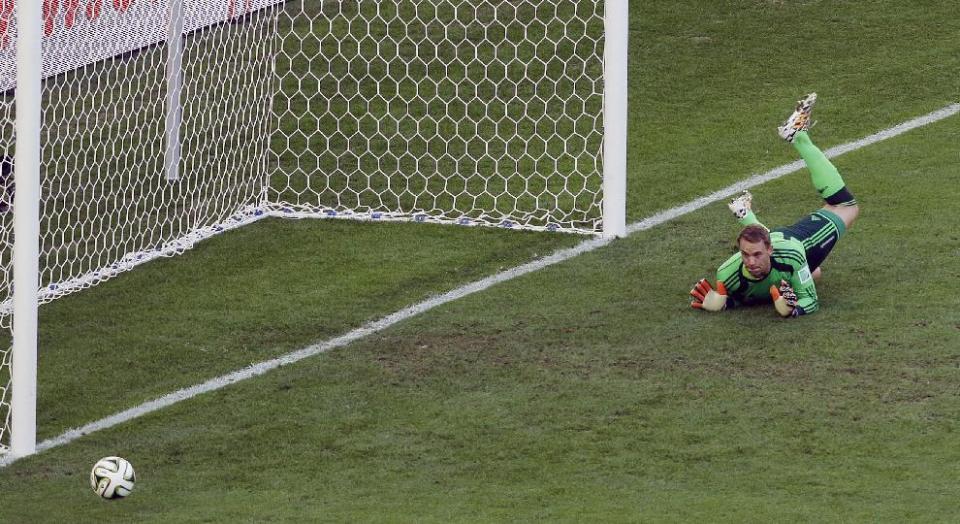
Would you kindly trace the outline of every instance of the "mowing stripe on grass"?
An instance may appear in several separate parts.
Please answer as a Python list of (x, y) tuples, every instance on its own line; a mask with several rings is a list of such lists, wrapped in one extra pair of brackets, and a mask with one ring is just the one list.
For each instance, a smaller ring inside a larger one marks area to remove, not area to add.
[[(364, 325), (343, 335), (267, 361), (262, 362), (175, 392), (66, 432), (57, 437), (43, 441), (37, 445), (38, 451), (44, 451), (70, 442), (87, 434), (111, 427), (204, 393), (214, 391), (234, 383), (263, 374), (271, 370), (351, 343), (436, 307), (484, 290), (492, 286), (570, 259), (609, 244), (613, 239), (593, 238), (570, 248), (558, 251), (551, 255), (490, 276), (426, 300)], [(646, 230), (692, 212), (724, 198), (802, 169), (805, 163), (796, 161), (746, 179), (690, 202), (658, 213), (628, 226), (628, 234)], [(960, 113), (960, 104), (953, 104), (858, 140), (828, 149), (825, 154), (832, 158), (899, 135), (913, 129), (927, 125)], [(0, 458), (0, 468), (18, 459), (7, 455)]]

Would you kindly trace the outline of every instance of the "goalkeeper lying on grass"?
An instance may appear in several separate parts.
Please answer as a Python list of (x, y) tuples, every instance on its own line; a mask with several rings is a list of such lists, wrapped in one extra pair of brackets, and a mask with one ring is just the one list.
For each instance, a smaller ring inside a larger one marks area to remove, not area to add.
[(791, 226), (769, 230), (760, 223), (751, 209), (751, 194), (746, 191), (728, 205), (744, 228), (737, 237), (738, 251), (718, 268), (716, 289), (705, 279), (701, 279), (691, 291), (693, 307), (709, 311), (720, 311), (728, 307), (772, 302), (782, 317), (798, 316), (815, 312), (819, 307), (815, 284), (821, 273), (820, 266), (859, 213), (857, 202), (847, 189), (837, 169), (811, 141), (807, 133), (811, 123), (810, 115), (817, 96), (814, 92), (798, 102), (796, 110), (778, 131), (781, 137), (794, 145), (807, 166), (814, 187), (827, 204), (823, 208), (801, 219)]

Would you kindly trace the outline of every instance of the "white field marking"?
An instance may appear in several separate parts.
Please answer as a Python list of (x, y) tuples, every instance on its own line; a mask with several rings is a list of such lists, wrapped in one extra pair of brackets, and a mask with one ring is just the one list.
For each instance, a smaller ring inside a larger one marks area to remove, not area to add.
[[(570, 248), (560, 250), (549, 256), (512, 268), (431, 298), (364, 325), (343, 335), (267, 361), (262, 362), (175, 392), (66, 432), (38, 444), (37, 451), (43, 451), (66, 444), (90, 433), (109, 428), (201, 394), (217, 390), (234, 383), (261, 375), (271, 370), (344, 346), (439, 306), (484, 290), (495, 285), (567, 260), (602, 247), (612, 242), (612, 238), (595, 237)], [(802, 169), (804, 165), (802, 161), (795, 161), (759, 175), (755, 175), (713, 193), (682, 205), (661, 212), (628, 226), (628, 234), (646, 230), (694, 211), (737, 193)], [(827, 157), (835, 157), (899, 135), (913, 129), (927, 125), (960, 113), (960, 104), (954, 104), (858, 140), (825, 150)], [(19, 458), (6, 455), (0, 458), (0, 468), (10, 464)]]

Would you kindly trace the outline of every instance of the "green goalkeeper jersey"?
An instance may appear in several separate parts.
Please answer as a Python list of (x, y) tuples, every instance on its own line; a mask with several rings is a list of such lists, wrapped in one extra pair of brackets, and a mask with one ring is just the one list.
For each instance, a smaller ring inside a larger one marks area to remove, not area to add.
[(739, 305), (750, 305), (773, 302), (768, 291), (771, 286), (780, 286), (781, 279), (787, 281), (793, 288), (797, 296), (796, 314), (800, 315), (815, 312), (818, 308), (818, 300), (815, 285), (809, 268), (803, 241), (792, 237), (785, 237), (782, 231), (772, 231), (770, 237), (773, 248), (770, 273), (763, 280), (756, 280), (747, 270), (738, 251), (719, 267), (716, 280), (724, 282), (728, 293), (728, 307)]

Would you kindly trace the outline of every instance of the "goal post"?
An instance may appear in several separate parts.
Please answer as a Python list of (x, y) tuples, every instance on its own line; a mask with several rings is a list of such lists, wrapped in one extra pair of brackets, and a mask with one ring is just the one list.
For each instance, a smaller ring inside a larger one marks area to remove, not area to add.
[(269, 217), (421, 222), (619, 237), (626, 235), (626, 197), (628, 0), (146, 0), (49, 2), (9, 0), (0, 3), (0, 152), (5, 170), (11, 155), (16, 184), (0, 179), (0, 350), (0, 455), (23, 456), (36, 450), (37, 305), (89, 287), (156, 258), (180, 254), (203, 239)]
[(605, 7), (604, 105), (603, 214), (603, 236), (608, 237), (626, 237), (626, 186), (628, 87), (628, 51), (629, 17), (628, 0), (606, 0)]
[(40, 222), (39, 218), (41, 139), (41, 82), (42, 8), (40, 2), (21, 2), (18, 7), (17, 71), (15, 180), (18, 191), (14, 201), (13, 298), (10, 421), (11, 432), (10, 453), (15, 457), (33, 454), (36, 449), (36, 424), (39, 252)]

